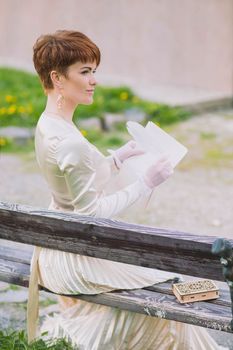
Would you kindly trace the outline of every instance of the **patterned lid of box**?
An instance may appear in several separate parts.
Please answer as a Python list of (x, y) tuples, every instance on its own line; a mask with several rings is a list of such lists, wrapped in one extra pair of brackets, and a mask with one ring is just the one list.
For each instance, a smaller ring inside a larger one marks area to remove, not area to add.
[(173, 288), (176, 288), (180, 295), (185, 295), (198, 293), (205, 292), (213, 291), (217, 291), (218, 289), (215, 283), (211, 280), (199, 280), (195, 281), (191, 281), (182, 283), (179, 283), (173, 284)]

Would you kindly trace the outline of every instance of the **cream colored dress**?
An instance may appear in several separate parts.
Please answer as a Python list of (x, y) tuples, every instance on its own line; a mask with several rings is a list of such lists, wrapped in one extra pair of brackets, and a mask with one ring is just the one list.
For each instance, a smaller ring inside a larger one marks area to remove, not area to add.
[[(131, 205), (151, 191), (140, 178), (133, 183), (112, 194), (106, 194), (104, 189), (109, 180), (118, 173), (112, 156), (106, 157), (93, 145), (89, 143), (75, 125), (58, 117), (52, 117), (43, 113), (40, 118), (36, 127), (35, 142), (36, 155), (39, 166), (51, 190), (52, 200), (49, 209), (105, 218), (112, 218), (123, 210)], [(203, 328), (188, 325), (87, 302), (83, 301), (71, 302), (70, 306), (66, 303), (61, 313), (47, 318), (42, 327), (42, 331), (48, 331), (50, 337), (65, 337), (69, 339), (81, 350), (140, 350), (144, 349), (175, 350), (207, 350), (220, 348)], [(48, 249), (42, 248), (38, 258), (40, 284), (54, 292), (66, 294), (95, 294), (120, 289), (135, 289), (155, 284), (176, 277), (172, 273), (115, 262)]]

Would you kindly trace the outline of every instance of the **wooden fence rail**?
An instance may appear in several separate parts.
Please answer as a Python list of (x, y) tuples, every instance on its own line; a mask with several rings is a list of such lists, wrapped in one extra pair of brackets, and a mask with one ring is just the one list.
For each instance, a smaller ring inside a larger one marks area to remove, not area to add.
[[(60, 250), (78, 254), (136, 265), (195, 276), (223, 281), (222, 269), (218, 258), (211, 253), (211, 248), (213, 243), (217, 237), (211, 236), (199, 235), (133, 224), (107, 219), (102, 219), (78, 215), (73, 213), (56, 212), (22, 205), (0, 202), (0, 238), (8, 240)], [(233, 247), (233, 240), (229, 240), (232, 245)]]

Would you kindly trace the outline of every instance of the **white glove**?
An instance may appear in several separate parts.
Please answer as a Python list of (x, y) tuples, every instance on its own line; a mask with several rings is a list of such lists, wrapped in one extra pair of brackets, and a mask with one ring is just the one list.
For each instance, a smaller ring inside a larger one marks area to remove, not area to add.
[(113, 156), (115, 161), (118, 168), (120, 168), (123, 162), (130, 157), (143, 154), (145, 153), (145, 151), (139, 147), (136, 141), (132, 140), (130, 140), (124, 145), (118, 149), (114, 151), (110, 150), (108, 150)]
[(151, 189), (157, 186), (163, 182), (172, 175), (173, 171), (174, 172), (171, 164), (167, 156), (162, 156), (162, 157), (149, 167), (143, 176), (143, 179), (147, 186), (151, 188)]

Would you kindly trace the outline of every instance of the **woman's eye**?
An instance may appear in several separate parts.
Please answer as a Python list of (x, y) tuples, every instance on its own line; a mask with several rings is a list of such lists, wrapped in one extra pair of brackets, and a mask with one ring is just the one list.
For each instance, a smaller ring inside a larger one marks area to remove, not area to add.
[[(90, 71), (84, 71), (80, 74), (86, 74), (90, 72), (91, 73)], [(96, 72), (96, 70), (92, 72), (95, 74)]]

